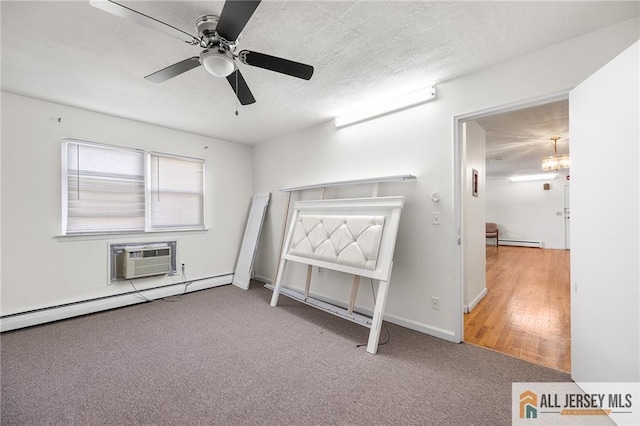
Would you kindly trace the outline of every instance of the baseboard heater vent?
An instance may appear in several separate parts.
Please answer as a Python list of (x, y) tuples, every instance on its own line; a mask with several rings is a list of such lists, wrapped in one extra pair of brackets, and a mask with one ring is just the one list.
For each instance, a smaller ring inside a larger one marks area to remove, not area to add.
[(171, 283), (167, 285), (119, 294), (112, 295), (45, 308), (2, 316), (0, 318), (0, 332), (4, 332), (79, 316), (132, 305), (163, 298), (175, 296), (229, 284), (232, 282), (233, 273), (193, 279), (188, 282)]
[(540, 248), (544, 247), (541, 241), (526, 240), (518, 240), (500, 239), (499, 241), (499, 245), (510, 246), (516, 246), (527, 247)]

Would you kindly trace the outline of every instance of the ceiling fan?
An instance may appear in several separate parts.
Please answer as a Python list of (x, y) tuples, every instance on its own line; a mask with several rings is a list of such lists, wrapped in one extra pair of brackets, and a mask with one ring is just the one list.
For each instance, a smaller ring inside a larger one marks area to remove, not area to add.
[(226, 0), (220, 15), (203, 15), (196, 20), (197, 37), (156, 19), (110, 0), (89, 0), (92, 6), (147, 27), (164, 32), (189, 44), (203, 48), (200, 55), (183, 60), (144, 77), (149, 81), (160, 83), (177, 76), (201, 65), (211, 74), (217, 77), (226, 77), (242, 106), (256, 102), (238, 67), (237, 62), (308, 80), (312, 77), (314, 69), (312, 66), (249, 50), (242, 50), (236, 54), (238, 37), (262, 0)]

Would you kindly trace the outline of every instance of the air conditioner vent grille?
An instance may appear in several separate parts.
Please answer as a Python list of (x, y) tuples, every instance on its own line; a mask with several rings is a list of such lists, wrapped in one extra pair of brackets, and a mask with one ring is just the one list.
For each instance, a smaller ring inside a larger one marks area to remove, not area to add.
[(125, 248), (125, 262), (124, 275), (126, 279), (136, 278), (157, 275), (161, 275), (171, 273), (171, 247), (151, 247), (147, 248)]

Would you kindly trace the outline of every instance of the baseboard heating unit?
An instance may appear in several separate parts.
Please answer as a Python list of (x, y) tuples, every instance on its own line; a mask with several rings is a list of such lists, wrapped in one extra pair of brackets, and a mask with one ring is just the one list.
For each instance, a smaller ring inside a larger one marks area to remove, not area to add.
[(499, 241), (499, 245), (510, 246), (530, 247), (537, 248), (542, 248), (544, 244), (540, 241), (526, 240), (518, 240), (500, 239)]
[(231, 284), (233, 277), (232, 273), (221, 275), (201, 278), (179, 283), (175, 283), (162, 286), (92, 299), (8, 315), (0, 317), (0, 331), (3, 332), (79, 316), (164, 298), (225, 285)]

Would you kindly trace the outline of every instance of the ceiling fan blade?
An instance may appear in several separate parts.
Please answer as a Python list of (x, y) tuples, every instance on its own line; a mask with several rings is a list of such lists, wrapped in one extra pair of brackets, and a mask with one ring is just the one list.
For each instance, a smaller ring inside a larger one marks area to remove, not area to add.
[(201, 65), (198, 57), (192, 57), (176, 63), (156, 72), (146, 76), (144, 78), (150, 81), (157, 83), (161, 83), (172, 78)]
[(90, 4), (97, 8), (149, 28), (160, 31), (177, 38), (187, 43), (195, 45), (199, 44), (200, 40), (193, 36), (183, 31), (163, 22), (129, 8), (125, 6), (110, 0), (90, 0)]
[[(226, 77), (229, 83), (233, 90), (237, 95), (238, 99), (242, 105), (247, 105), (255, 103), (256, 101), (251, 92), (242, 75), (238, 69)], [(236, 81), (236, 76), (238, 77)]]
[(304, 79), (308, 80), (312, 77), (314, 70), (313, 66), (308, 65), (284, 59), (261, 53), (246, 50), (242, 50), (239, 55), (240, 60), (245, 64)]
[(262, 0), (227, 0), (224, 5), (217, 25), (216, 32), (226, 40), (232, 42), (236, 40)]

